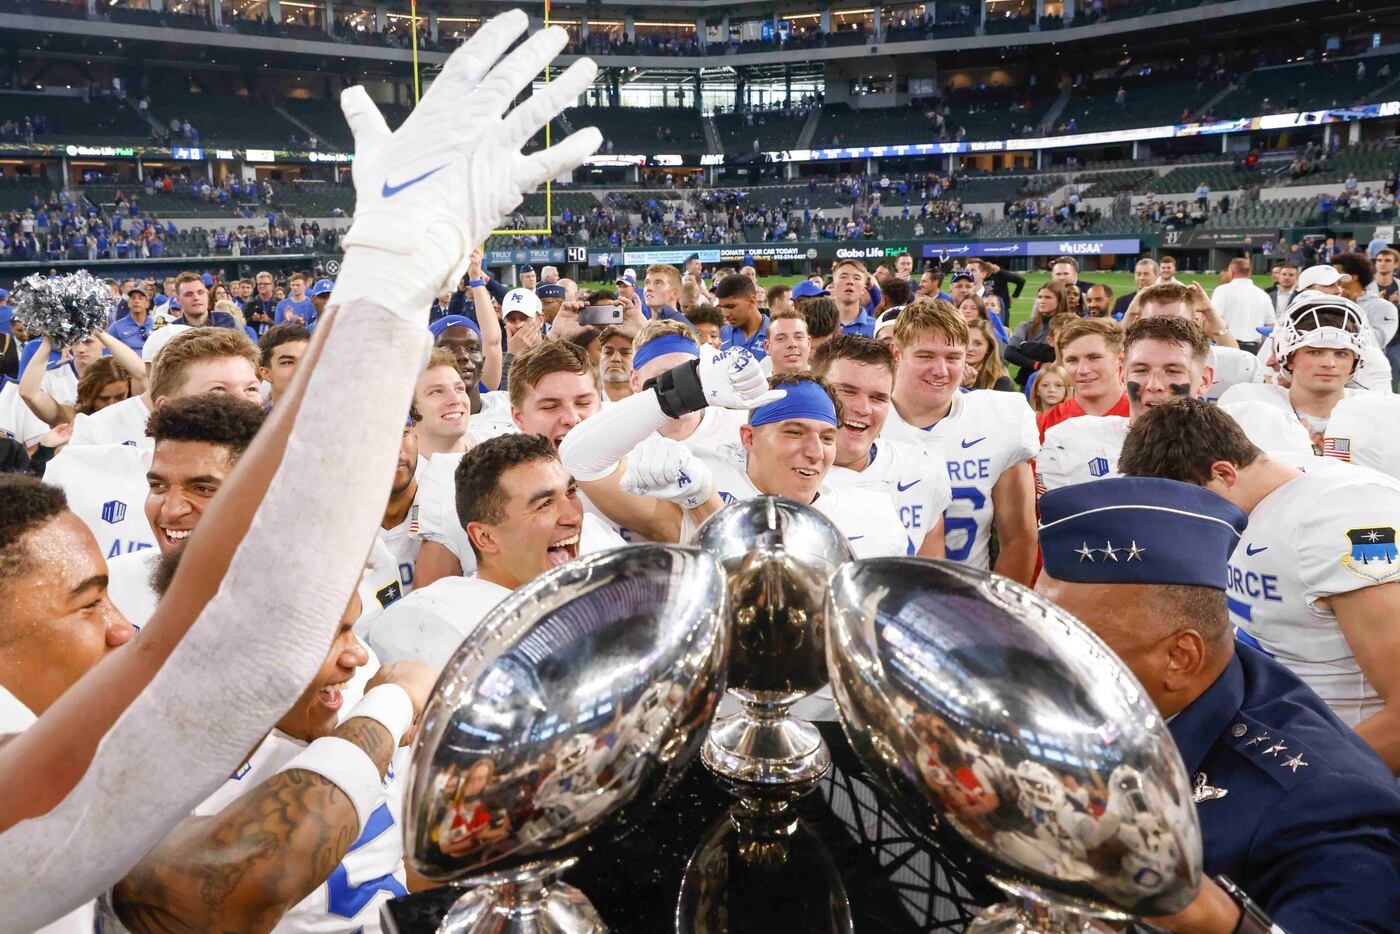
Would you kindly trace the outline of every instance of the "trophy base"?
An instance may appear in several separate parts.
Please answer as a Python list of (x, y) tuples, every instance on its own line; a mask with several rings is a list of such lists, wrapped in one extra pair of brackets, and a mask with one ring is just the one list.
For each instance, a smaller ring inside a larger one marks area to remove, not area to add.
[(728, 790), (742, 798), (796, 798), (810, 792), (831, 767), (830, 753), (819, 732), (811, 723), (785, 715), (785, 711), (778, 716), (756, 716), (754, 711), (747, 709), (716, 721), (711, 728), (701, 752), (702, 761)]
[(438, 927), (437, 934), (606, 934), (607, 928), (587, 898), (580, 890), (556, 880), (546, 880), (496, 885), (482, 885), (468, 890), (450, 909)]

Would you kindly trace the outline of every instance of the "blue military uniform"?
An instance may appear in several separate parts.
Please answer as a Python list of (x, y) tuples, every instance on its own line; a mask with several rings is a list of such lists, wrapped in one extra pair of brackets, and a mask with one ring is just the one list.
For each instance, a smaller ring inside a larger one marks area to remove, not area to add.
[[(1376, 754), (1305, 684), (1280, 663), (1235, 639), (1226, 667), (1209, 687), (1170, 719), (1169, 727), (1192, 783), (1202, 831), (1205, 873), (1229, 878), (1289, 933), (1400, 931), (1400, 786)], [(1046, 576), (1064, 583), (1178, 585), (1225, 590), (1227, 560), (1248, 520), (1238, 508), (1202, 487), (1156, 478), (1116, 478), (1055, 489), (1041, 498), (1040, 538)]]
[(1202, 827), (1206, 873), (1227, 875), (1288, 932), (1400, 931), (1400, 788), (1375, 753), (1286, 667), (1238, 641), (1234, 659), (1211, 687), (1172, 719), (1169, 727), (1196, 788), (1197, 809)]

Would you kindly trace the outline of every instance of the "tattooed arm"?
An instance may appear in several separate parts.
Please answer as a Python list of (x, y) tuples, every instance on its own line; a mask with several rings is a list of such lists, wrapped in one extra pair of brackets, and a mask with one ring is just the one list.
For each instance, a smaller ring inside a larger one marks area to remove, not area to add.
[[(120, 920), (134, 934), (177, 932), (237, 932), (268, 931), (294, 906), (328, 878), (358, 836), (359, 823), (354, 804), (338, 787), (317, 773), (295, 769), (277, 774), (212, 817), (191, 818), (180, 825), (114, 887), (111, 900)], [(396, 749), (388, 730), (375, 720), (357, 716), (338, 727), (332, 735), (353, 743), (368, 755), (383, 776)]]

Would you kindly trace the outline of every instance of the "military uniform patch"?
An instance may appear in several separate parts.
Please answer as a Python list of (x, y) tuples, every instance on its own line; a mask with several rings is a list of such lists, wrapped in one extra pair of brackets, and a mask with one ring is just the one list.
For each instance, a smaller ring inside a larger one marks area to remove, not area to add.
[(1351, 545), (1350, 551), (1341, 561), (1342, 566), (1351, 574), (1374, 585), (1400, 580), (1400, 557), (1397, 553), (1396, 529), (1392, 527), (1373, 527), (1348, 530), (1347, 535)]

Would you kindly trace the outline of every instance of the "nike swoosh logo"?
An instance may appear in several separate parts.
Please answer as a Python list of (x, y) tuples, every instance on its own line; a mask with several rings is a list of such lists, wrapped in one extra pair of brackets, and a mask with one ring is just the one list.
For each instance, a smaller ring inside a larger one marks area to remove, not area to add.
[(1247, 556), (1254, 556), (1267, 550), (1269, 546), (1265, 546), (1256, 548), (1251, 545), (1247, 545), (1246, 550)]
[(971, 441), (963, 440), (961, 443), (962, 448), (967, 449), (985, 440), (986, 435), (982, 437)]
[(905, 484), (898, 483), (896, 484), (898, 492), (903, 492), (907, 490), (921, 482), (921, 479)]
[(426, 179), (447, 166), (443, 164), (407, 181), (400, 184), (391, 186), (387, 180), (384, 181), (381, 192), (381, 196), (385, 198), (389, 198), (418, 183)]
[(853, 541), (861, 539), (865, 537), (864, 535), (859, 535), (857, 536), (848, 536), (848, 541)]

